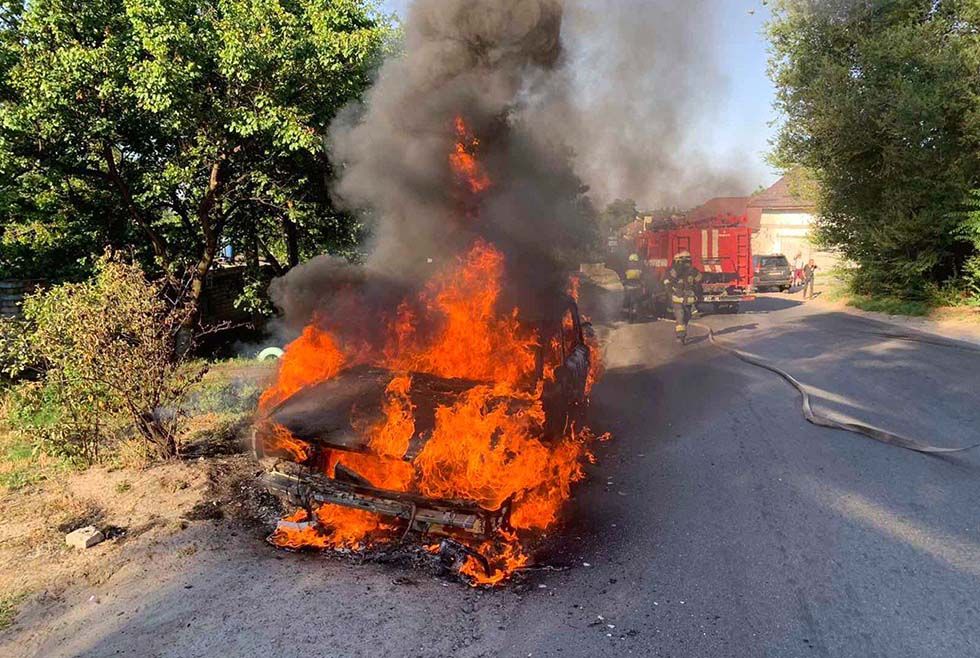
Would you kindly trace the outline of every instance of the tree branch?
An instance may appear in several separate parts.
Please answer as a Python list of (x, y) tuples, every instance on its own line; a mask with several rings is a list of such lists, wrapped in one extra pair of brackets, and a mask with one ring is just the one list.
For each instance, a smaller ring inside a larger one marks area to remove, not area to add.
[(131, 189), (120, 173), (111, 144), (106, 141), (103, 145), (103, 154), (108, 170), (108, 178), (116, 187), (131, 218), (147, 235), (151, 242), (155, 255), (160, 261), (169, 279), (170, 275), (169, 271), (170, 259), (165, 239), (155, 231), (139, 210), (133, 198)]

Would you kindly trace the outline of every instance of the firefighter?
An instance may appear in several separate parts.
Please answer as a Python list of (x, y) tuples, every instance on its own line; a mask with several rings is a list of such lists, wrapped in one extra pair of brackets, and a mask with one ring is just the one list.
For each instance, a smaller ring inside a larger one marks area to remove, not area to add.
[(635, 319), (642, 294), (642, 284), (643, 272), (640, 265), (639, 255), (634, 253), (629, 256), (624, 276), (624, 286), (625, 292), (624, 307), (631, 322)]
[(676, 323), (675, 329), (677, 338), (682, 344), (686, 343), (689, 322), (692, 316), (694, 307), (701, 293), (702, 273), (693, 267), (691, 254), (686, 251), (682, 251), (675, 255), (673, 266), (669, 271), (665, 280), (666, 287), (671, 300)]

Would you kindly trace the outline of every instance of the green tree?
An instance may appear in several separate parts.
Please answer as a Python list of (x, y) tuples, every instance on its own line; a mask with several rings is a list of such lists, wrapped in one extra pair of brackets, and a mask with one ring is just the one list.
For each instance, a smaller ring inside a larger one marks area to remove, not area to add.
[(607, 205), (605, 209), (599, 214), (599, 228), (604, 236), (610, 235), (637, 219), (638, 213), (636, 202), (631, 199), (617, 199)]
[(260, 255), (283, 270), (313, 252), (351, 250), (360, 235), (358, 221), (331, 206), (328, 190), (332, 174), (326, 153), (326, 131), (340, 108), (363, 93), (390, 28), (366, 0), (33, 0), (3, 4), (0, 47), (0, 203), (6, 215), (0, 264), (11, 269), (29, 270), (24, 255), (51, 253), (50, 261), (89, 267), (104, 249), (130, 249), (185, 292), (189, 322), (195, 321), (203, 283), (221, 248), (231, 243), (256, 263)]
[(771, 75), (777, 87), (777, 107), (785, 117), (771, 159), (786, 171), (800, 165), (816, 180), (820, 213), (816, 234), (819, 241), (860, 265), (855, 284), (860, 292), (923, 299), (929, 288), (959, 276), (977, 249), (962, 235), (962, 204), (980, 179), (980, 123), (977, 110), (980, 87), (977, 8), (972, 0), (876, 0), (872, 2), (779, 0), (768, 30), (771, 46)]
[(964, 263), (964, 280), (967, 294), (974, 305), (980, 305), (980, 190), (974, 190), (968, 203), (968, 210), (961, 229), (961, 236), (974, 245), (974, 254)]

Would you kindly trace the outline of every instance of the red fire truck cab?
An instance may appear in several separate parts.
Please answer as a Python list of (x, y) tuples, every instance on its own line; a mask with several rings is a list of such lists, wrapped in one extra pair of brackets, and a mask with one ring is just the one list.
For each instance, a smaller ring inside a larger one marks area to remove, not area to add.
[(676, 255), (684, 250), (691, 253), (693, 266), (703, 273), (703, 295), (698, 305), (710, 305), (716, 311), (738, 312), (740, 302), (752, 300), (752, 276), (751, 230), (746, 216), (725, 215), (691, 222), (662, 222), (652, 225), (637, 236), (637, 250), (644, 267), (645, 288), (658, 315), (666, 312), (669, 302), (664, 281)]

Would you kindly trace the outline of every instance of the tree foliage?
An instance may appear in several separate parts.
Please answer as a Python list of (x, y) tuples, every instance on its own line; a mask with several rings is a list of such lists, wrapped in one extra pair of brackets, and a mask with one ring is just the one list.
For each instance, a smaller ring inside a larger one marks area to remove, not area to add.
[(631, 199), (618, 199), (608, 204), (605, 209), (600, 212), (598, 217), (600, 230), (603, 236), (612, 235), (630, 223), (636, 220), (638, 213), (636, 202)]
[(977, 245), (964, 237), (962, 209), (970, 190), (980, 185), (980, 40), (980, 11), (972, 0), (875, 0), (867, 3), (850, 0), (780, 0), (769, 28), (771, 44), (771, 75), (777, 87), (777, 105), (784, 118), (772, 158), (783, 170), (802, 165), (819, 185), (817, 239), (860, 266), (856, 287), (862, 292), (922, 299), (929, 288), (962, 276), (966, 264), (977, 255)]
[(232, 245), (256, 264), (260, 256), (282, 269), (313, 253), (350, 251), (356, 244), (360, 228), (356, 219), (337, 211), (329, 201), (331, 173), (325, 146), (327, 129), (341, 107), (362, 94), (389, 30), (364, 0), (34, 0), (3, 3), (0, 12), (0, 211), (5, 215), (0, 264), (10, 274), (69, 276), (87, 271), (104, 250), (135, 250), (142, 260), (177, 282), (186, 277), (189, 304), (195, 306), (205, 277), (223, 246)]
[(964, 278), (970, 298), (975, 305), (980, 305), (980, 190), (974, 190), (971, 195), (966, 215), (960, 230), (963, 238), (974, 245), (974, 254), (964, 263)]

